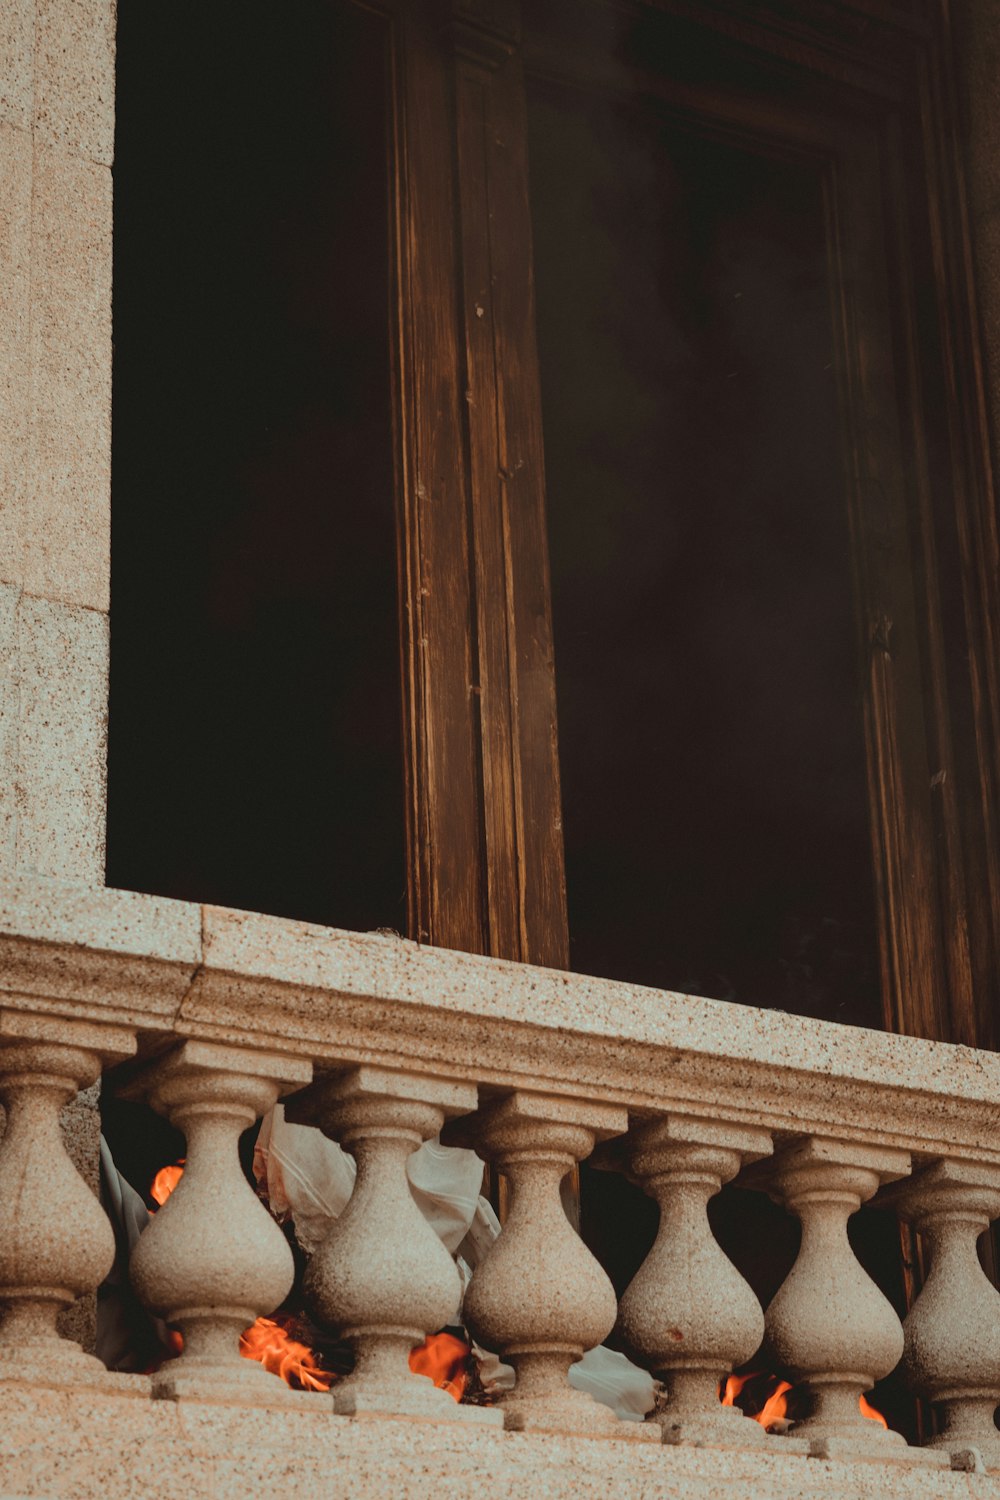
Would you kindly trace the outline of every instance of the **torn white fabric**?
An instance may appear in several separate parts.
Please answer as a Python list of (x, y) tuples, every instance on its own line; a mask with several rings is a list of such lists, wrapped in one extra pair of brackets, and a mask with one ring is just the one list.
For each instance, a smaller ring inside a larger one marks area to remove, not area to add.
[[(254, 1153), (254, 1171), (277, 1218), (293, 1218), (296, 1237), (304, 1250), (311, 1254), (323, 1239), (331, 1221), (339, 1217), (351, 1196), (356, 1170), (354, 1159), (316, 1128), (288, 1122), (280, 1103), (263, 1118)], [(436, 1139), (425, 1142), (408, 1160), (407, 1172), (413, 1197), (427, 1220), (452, 1254), (458, 1250), (475, 1220), (483, 1173), (483, 1162), (470, 1150), (445, 1147)]]
[(586, 1392), (613, 1410), (619, 1418), (632, 1421), (642, 1421), (655, 1404), (655, 1383), (652, 1376), (629, 1360), (624, 1354), (602, 1345), (586, 1352), (580, 1361), (571, 1366), (568, 1375), (569, 1383), (577, 1389)]

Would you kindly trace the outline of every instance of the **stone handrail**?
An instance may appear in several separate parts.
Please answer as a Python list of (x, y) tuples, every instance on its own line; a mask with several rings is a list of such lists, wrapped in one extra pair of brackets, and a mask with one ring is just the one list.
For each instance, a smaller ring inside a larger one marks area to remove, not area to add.
[[(0, 1154), (0, 1202), (17, 1208), (0, 1219), (1, 1379), (37, 1370), (40, 1356), (69, 1380), (176, 1399), (288, 1404), (300, 1398), (238, 1356), (239, 1331), (286, 1296), (293, 1273), (286, 1243), (241, 1176), (236, 1148), (240, 1132), (282, 1095), (292, 1116), (317, 1125), (358, 1159), (352, 1202), (310, 1264), (306, 1287), (319, 1320), (353, 1342), (355, 1373), (334, 1388), (337, 1412), (505, 1424), (510, 1429), (735, 1449), (782, 1443), (782, 1452), (921, 1467), (1000, 1466), (1000, 1298), (979, 1268), (975, 1239), (1000, 1210), (1000, 1058), (991, 1054), (421, 947), (391, 935), (343, 933), (283, 920), (108, 890), (90, 891), (24, 877), (0, 889), (0, 1096), (9, 1114)], [(113, 1250), (109, 1226), (66, 1159), (58, 1134), (59, 1107), (109, 1064), (135, 1055), (128, 1087), (185, 1132), (188, 1164), (181, 1187), (139, 1242), (131, 1279), (149, 1308), (183, 1331), (184, 1353), (149, 1380), (109, 1373), (56, 1333), (56, 1312), (106, 1275)], [(406, 1157), (437, 1132), (474, 1147), (509, 1179), (512, 1201), (503, 1234), (472, 1277), (464, 1314), (476, 1339), (514, 1366), (518, 1382), (500, 1410), (460, 1407), (408, 1370), (408, 1349), (446, 1320), (457, 1299), (455, 1266), (414, 1208), (405, 1182)], [(596, 1149), (601, 1165), (628, 1173), (661, 1207), (658, 1240), (621, 1302), (560, 1209), (559, 1179)], [(766, 1313), (713, 1239), (705, 1207), (720, 1186), (742, 1174), (802, 1221), (801, 1251)], [(858, 1263), (847, 1236), (848, 1217), (878, 1192), (916, 1226), (931, 1248), (931, 1272), (904, 1326)], [(664, 1384), (667, 1398), (647, 1424), (625, 1424), (568, 1385), (568, 1367), (617, 1323), (640, 1361)], [(789, 1437), (775, 1438), (717, 1397), (720, 1378), (753, 1355), (765, 1332), (769, 1346), (809, 1389), (812, 1409)], [(940, 1433), (920, 1449), (860, 1416), (859, 1397), (903, 1357), (913, 1386), (941, 1409)]]

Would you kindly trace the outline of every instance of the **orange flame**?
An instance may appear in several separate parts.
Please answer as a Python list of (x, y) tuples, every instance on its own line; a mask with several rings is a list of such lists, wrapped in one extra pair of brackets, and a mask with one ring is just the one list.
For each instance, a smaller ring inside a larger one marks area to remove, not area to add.
[[(280, 1314), (273, 1317), (259, 1317), (240, 1337), (240, 1352), (243, 1357), (259, 1361), (268, 1372), (277, 1375), (293, 1388), (327, 1392), (336, 1376), (319, 1365), (311, 1348), (291, 1336), (279, 1320)], [(425, 1375), (459, 1402), (468, 1383), (467, 1361), (471, 1351), (464, 1341), (450, 1334), (438, 1333), (429, 1337), (409, 1355), (410, 1368), (415, 1374)], [(175, 1189), (184, 1171), (185, 1158), (163, 1167), (156, 1174), (150, 1187), (150, 1195), (161, 1207)], [(178, 1330), (169, 1329), (170, 1358), (183, 1351), (183, 1337)]]
[[(778, 1381), (759, 1411), (746, 1413), (766, 1429), (785, 1418), (787, 1410), (787, 1393), (792, 1387), (788, 1381)], [(723, 1405), (732, 1406), (750, 1381), (759, 1378), (762, 1372), (752, 1372), (744, 1375), (730, 1375), (726, 1380), (724, 1389), (720, 1390), (720, 1400)]]
[(277, 1375), (293, 1388), (317, 1391), (328, 1391), (335, 1377), (317, 1364), (312, 1350), (306, 1345), (291, 1337), (283, 1326), (272, 1318), (260, 1317), (240, 1337), (240, 1352), (243, 1357), (259, 1361), (268, 1372)]
[[(240, 1352), (243, 1357), (259, 1361), (268, 1372), (277, 1375), (293, 1388), (328, 1392), (336, 1376), (319, 1365), (313, 1352), (307, 1345), (292, 1337), (281, 1323), (280, 1314), (275, 1317), (260, 1317), (241, 1335)], [(442, 1333), (426, 1338), (424, 1344), (413, 1350), (409, 1357), (410, 1368), (414, 1373), (428, 1376), (457, 1401), (461, 1400), (468, 1378), (465, 1367), (470, 1351), (469, 1346), (451, 1334)]]
[(755, 1420), (766, 1429), (777, 1422), (785, 1419), (788, 1406), (786, 1393), (792, 1389), (790, 1382), (780, 1381), (775, 1390), (771, 1393), (760, 1412), (756, 1415)]
[[(788, 1381), (781, 1380), (777, 1382), (758, 1412), (745, 1412), (766, 1429), (786, 1418), (788, 1408), (787, 1393), (793, 1389)], [(744, 1375), (731, 1375), (726, 1379), (724, 1387), (720, 1385), (720, 1400), (723, 1405), (732, 1406), (751, 1380), (762, 1378), (765, 1372), (752, 1372)], [(872, 1406), (862, 1394), (859, 1399), (860, 1412), (864, 1417), (878, 1422), (884, 1427), (889, 1427), (885, 1417)], [(773, 1381), (776, 1377), (764, 1377)]]
[(156, 1174), (150, 1186), (149, 1193), (158, 1205), (162, 1206), (176, 1187), (183, 1174), (185, 1159), (181, 1159), (174, 1164), (162, 1167)]
[(746, 1385), (753, 1377), (752, 1375), (738, 1375), (732, 1374), (726, 1380), (724, 1391), (720, 1392), (721, 1405), (732, 1406)]
[(863, 1416), (879, 1423), (888, 1430), (888, 1423), (884, 1416), (867, 1401), (864, 1395), (861, 1395), (859, 1399), (860, 1410)]
[(430, 1377), (436, 1385), (452, 1396), (457, 1403), (461, 1400), (468, 1381), (467, 1362), (470, 1352), (469, 1346), (462, 1340), (450, 1334), (442, 1332), (427, 1337), (423, 1345), (416, 1348), (410, 1353), (409, 1360), (410, 1368), (414, 1373)]

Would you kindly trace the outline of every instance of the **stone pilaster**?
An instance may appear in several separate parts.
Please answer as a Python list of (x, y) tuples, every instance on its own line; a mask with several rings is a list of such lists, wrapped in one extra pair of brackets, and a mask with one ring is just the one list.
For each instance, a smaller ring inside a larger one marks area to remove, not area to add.
[[(0, 17), (0, 438), (0, 872), (17, 870), (95, 887), (104, 881), (110, 529), (112, 163), (114, 139), (115, 0), (10, 0)], [(63, 1135), (71, 1160), (95, 1192), (98, 1172), (99, 1085), (65, 1105)], [(92, 1297), (83, 1297), (62, 1315), (60, 1327), (87, 1346), (94, 1346), (95, 1309)]]

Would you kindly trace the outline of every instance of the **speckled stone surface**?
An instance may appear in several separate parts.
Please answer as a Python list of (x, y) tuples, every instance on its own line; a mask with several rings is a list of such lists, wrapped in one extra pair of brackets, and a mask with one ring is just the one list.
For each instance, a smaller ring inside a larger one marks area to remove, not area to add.
[[(0, 486), (0, 580), (19, 586), (23, 573), (21, 519), (29, 473), (30, 360), (29, 355), (32, 158), (33, 148), (30, 132), (13, 124), (0, 123), (0, 171), (4, 187), (0, 200)], [(0, 6), (0, 27), (13, 24), (18, 5)], [(0, 78), (8, 81), (0, 60)]]
[[(21, 591), (15, 586), (0, 583), (0, 766), (8, 770), (0, 778), (0, 869), (11, 870), (14, 865), (16, 854), (16, 774), (20, 693), (17, 651), (17, 607)], [(0, 506), (0, 568), (2, 564), (5, 542), (5, 520), (3, 510)], [(0, 413), (0, 443), (4, 434), (4, 417)]]
[(507, 1433), (474, 1425), (336, 1418), (326, 1396), (302, 1394), (291, 1409), (252, 1411), (208, 1403), (128, 1400), (86, 1391), (62, 1392), (9, 1384), (0, 1388), (0, 1496), (52, 1500), (181, 1500), (208, 1495), (214, 1500), (246, 1500), (246, 1496), (334, 1496), (461, 1500), (480, 1493), (539, 1500), (814, 1500), (998, 1500), (1000, 1480), (991, 1476), (948, 1472), (913, 1472), (870, 1463), (827, 1462), (783, 1453), (776, 1447), (741, 1453), (541, 1434)]
[(728, 1120), (770, 1130), (779, 1140), (812, 1133), (909, 1152), (917, 1163), (943, 1156), (1000, 1164), (1000, 1056), (973, 1050), (417, 945), (394, 937), (341, 932), (292, 921), (106, 890), (85, 891), (52, 881), (19, 876), (0, 881), (0, 1005), (133, 1025), (155, 1047), (157, 1035), (189, 1036), (311, 1057), (320, 1072), (359, 1062), (462, 1079), (501, 1089), (518, 1087), (623, 1107), (634, 1116), (671, 1113)]
[[(100, 1080), (82, 1092), (62, 1110), (60, 1121), (63, 1140), (70, 1160), (96, 1196), (99, 1192), (100, 1086)], [(96, 1340), (96, 1293), (90, 1293), (75, 1302), (60, 1315), (57, 1325), (61, 1334), (78, 1342), (88, 1352), (93, 1352)]]
[(97, 612), (22, 595), (18, 609), (19, 711), (16, 787), (16, 858), (18, 867), (53, 877), (70, 878), (84, 884), (100, 885), (104, 868), (108, 635), (107, 618)]
[(0, 805), (0, 867), (93, 887), (102, 883), (104, 866), (108, 636), (107, 617), (95, 611), (35, 598), (11, 584), (0, 584)]
[(0, 11), (0, 121), (10, 123), (24, 130), (30, 130), (33, 100), (34, 0), (6, 0)]
[[(104, 876), (110, 517), (112, 160), (114, 150), (114, 0), (5, 0), (0, 7), (0, 636), (0, 870), (98, 887)], [(61, 1124), (71, 1159), (92, 1187), (97, 1179), (99, 1121), (95, 1096), (68, 1105)], [(86, 1345), (93, 1340), (94, 1303), (88, 1295), (63, 1314), (62, 1327)], [(15, 961), (8, 970), (8, 985), (16, 987), (23, 977)]]
[(4, 458), (0, 499), (0, 581), (16, 584), (32, 597), (104, 611), (108, 610), (110, 547), (111, 293), (112, 177), (115, 7), (109, 0), (8, 0), (0, 9), (0, 178), (5, 186), (0, 214), (0, 366), (3, 376), (0, 428)]
[(116, 7), (107, 0), (36, 0), (33, 39), (33, 120), (36, 137), (108, 167), (112, 163), (114, 143), (114, 76)]
[(22, 581), (27, 594), (104, 612), (109, 608), (110, 542), (111, 332), (111, 176), (108, 168), (59, 145), (41, 145), (36, 135), (32, 193), (30, 357), (31, 365), (30, 416), (31, 458), (30, 482), (21, 521)]
[(79, 950), (162, 961), (178, 967), (185, 975), (184, 989), (202, 959), (202, 912), (198, 906), (172, 899), (79, 884), (6, 871), (0, 879), (0, 933)]
[(0, 413), (0, 866), (95, 886), (103, 882), (110, 540), (111, 262), (115, 4), (110, 0), (8, 0), (0, 9)]

